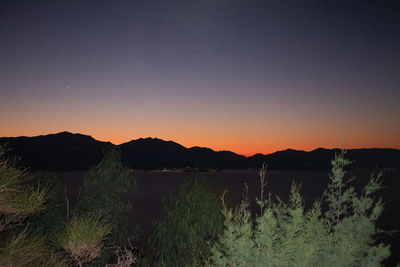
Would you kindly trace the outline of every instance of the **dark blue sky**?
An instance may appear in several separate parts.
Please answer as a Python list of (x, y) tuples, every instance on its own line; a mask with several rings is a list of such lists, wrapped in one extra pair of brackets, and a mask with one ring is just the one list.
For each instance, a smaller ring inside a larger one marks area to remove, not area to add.
[(240, 153), (268, 152), (289, 147), (301, 149), (312, 149), (319, 146), (331, 147), (340, 146), (341, 138), (346, 135), (345, 146), (354, 147), (387, 146), (400, 148), (400, 123), (397, 117), (400, 112), (400, 1), (278, 1), (224, 0), (172, 1), (131, 0), (127, 1), (0, 1), (0, 121), (2, 125), (0, 135), (31, 135), (66, 130), (85, 133), (101, 139), (119, 143), (138, 137), (153, 136), (174, 140), (188, 146), (195, 145), (209, 146), (216, 149), (230, 149)]

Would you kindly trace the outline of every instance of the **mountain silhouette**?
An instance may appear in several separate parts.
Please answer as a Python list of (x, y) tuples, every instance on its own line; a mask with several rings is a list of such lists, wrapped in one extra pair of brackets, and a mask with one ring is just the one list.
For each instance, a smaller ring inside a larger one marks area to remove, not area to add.
[(174, 167), (179, 168), (185, 167), (189, 162), (187, 156), (187, 149), (181, 145), (171, 141), (166, 141), (156, 138), (141, 138), (120, 145), (123, 163), (133, 168), (147, 169), (168, 168)]
[[(331, 167), (331, 161), (336, 154), (340, 153), (340, 148), (330, 149), (319, 148), (309, 152), (298, 150), (288, 149), (283, 151), (279, 151), (267, 155), (257, 154), (249, 158), (252, 163), (259, 167), (263, 162), (267, 163), (269, 168), (273, 169), (288, 170), (329, 170)], [(346, 158), (347, 158), (354, 162), (351, 165), (352, 168), (400, 168), (400, 150), (396, 149), (380, 148), (361, 149), (350, 149), (346, 150)]]
[(62, 132), (55, 134), (43, 135), (32, 137), (10, 137), (0, 138), (0, 144), (5, 144), (10, 153), (18, 157), (22, 165), (34, 170), (48, 170), (71, 171), (87, 169), (101, 160), (103, 156), (104, 149), (108, 146), (113, 146), (110, 143), (98, 141), (90, 136), (79, 134), (73, 134), (69, 132)]
[[(65, 171), (86, 170), (100, 161), (106, 147), (117, 147), (121, 150), (123, 163), (134, 169), (152, 169), (175, 168), (192, 170), (213, 169), (237, 169), (258, 168), (266, 161), (269, 169), (282, 170), (329, 170), (331, 166), (330, 162), (339, 149), (329, 149), (319, 148), (309, 152), (298, 150), (289, 149), (269, 154), (256, 154), (250, 157), (246, 157), (229, 151), (217, 151), (204, 147), (196, 147), (187, 148), (173, 141), (166, 141), (156, 138), (140, 138), (117, 146), (110, 143), (96, 140), (90, 136), (79, 134), (73, 134), (68, 132), (30, 137), (6, 137), (0, 138), (0, 144), (5, 144), (10, 154), (17, 156), (23, 165), (33, 170), (54, 170)], [(354, 161), (353, 168), (400, 168), (400, 149), (391, 149), (374, 148), (370, 149), (347, 149), (347, 158)]]

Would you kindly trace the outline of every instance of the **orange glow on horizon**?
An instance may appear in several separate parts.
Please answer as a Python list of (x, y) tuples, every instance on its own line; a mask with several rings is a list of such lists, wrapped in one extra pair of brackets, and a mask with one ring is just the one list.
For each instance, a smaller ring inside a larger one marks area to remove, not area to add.
[[(268, 154), (281, 150), (292, 149), (309, 151), (320, 147), (327, 148), (395, 148), (400, 149), (400, 127), (395, 116), (385, 116), (385, 114), (375, 114), (376, 117), (363, 117), (355, 115), (340, 116), (336, 114), (328, 119), (324, 114), (298, 110), (284, 109), (277, 115), (271, 115), (273, 111), (280, 109), (271, 105), (267, 106), (268, 110), (258, 112), (238, 109), (220, 110), (220, 106), (213, 106), (201, 112), (184, 112), (185, 106), (173, 105), (163, 108), (160, 103), (156, 111), (150, 107), (142, 107), (124, 112), (124, 108), (114, 109), (104, 103), (97, 103), (103, 108), (91, 109), (83, 105), (72, 110), (62, 109), (51, 112), (45, 109), (39, 111), (35, 105), (23, 107), (16, 112), (0, 113), (0, 119), (1, 125), (6, 125), (0, 131), (0, 137), (13, 136), (32, 136), (43, 135), (65, 131), (89, 135), (100, 141), (109, 141), (116, 145), (140, 138), (153, 137), (168, 141), (170, 140), (189, 148), (194, 146), (207, 147), (216, 151), (227, 150), (243, 155), (250, 156), (257, 153)], [(202, 110), (199, 106), (195, 110)]]
[[(232, 136), (229, 138), (225, 138), (225, 142), (216, 136), (213, 138), (209, 137), (210, 140), (202, 139), (197, 136), (191, 138), (179, 136), (175, 138), (169, 135), (161, 135), (157, 136), (144, 134), (140, 136), (118, 135), (95, 133), (88, 133), (83, 131), (71, 130), (67, 131), (91, 136), (98, 141), (108, 141), (115, 145), (119, 145), (123, 143), (142, 138), (152, 137), (161, 139), (165, 141), (173, 141), (187, 148), (195, 146), (211, 148), (215, 151), (230, 151), (248, 157), (258, 153), (265, 154), (269, 154), (282, 150), (291, 149), (307, 151), (311, 151), (320, 147), (329, 149), (336, 148), (356, 149), (357, 148), (391, 148), (400, 149), (400, 145), (396, 144), (397, 138), (386, 139), (386, 143), (382, 142), (367, 142), (367, 138), (355, 140), (352, 142), (340, 141), (338, 137), (336, 144), (328, 141), (321, 136), (318, 141), (305, 138), (302, 144), (299, 139), (296, 143), (285, 140), (281, 138), (280, 142), (263, 142), (262, 138), (250, 138), (251, 142), (246, 139), (235, 138)], [(64, 131), (59, 129), (59, 131), (45, 132), (30, 131), (25, 134), (18, 134), (15, 132), (0, 132), (0, 137), (34, 136), (52, 134)], [(279, 137), (272, 138), (270, 135), (269, 140), (279, 140)]]

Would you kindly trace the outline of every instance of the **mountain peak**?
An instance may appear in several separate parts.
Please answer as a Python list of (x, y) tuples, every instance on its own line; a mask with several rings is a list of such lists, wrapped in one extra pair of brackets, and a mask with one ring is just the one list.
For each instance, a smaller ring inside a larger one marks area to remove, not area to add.
[(72, 135), (74, 134), (68, 131), (63, 131), (55, 134), (56, 135)]

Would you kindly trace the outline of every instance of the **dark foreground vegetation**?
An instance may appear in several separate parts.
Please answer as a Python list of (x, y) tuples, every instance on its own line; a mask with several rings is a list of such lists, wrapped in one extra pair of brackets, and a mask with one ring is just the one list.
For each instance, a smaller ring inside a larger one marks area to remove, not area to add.
[(179, 190), (164, 201), (164, 215), (148, 238), (144, 238), (139, 227), (129, 215), (136, 207), (128, 196), (136, 189), (135, 179), (131, 179), (130, 170), (121, 164), (121, 154), (114, 148), (109, 149), (101, 161), (86, 172), (83, 188), (79, 193), (77, 205), (71, 205), (65, 188), (56, 178), (46, 173), (31, 174), (19, 166), (15, 160), (6, 156), (4, 148), (0, 146), (0, 266), (380, 266), (390, 255), (390, 247), (379, 241), (378, 237), (391, 234), (377, 228), (376, 223), (384, 209), (382, 201), (376, 197), (376, 193), (381, 187), (381, 173), (374, 174), (360, 192), (350, 185), (345, 169), (350, 163), (343, 150), (333, 158), (329, 182), (326, 189), (310, 207), (306, 206), (301, 194), (301, 185), (293, 183), (287, 201), (266, 193), (268, 182), (266, 164), (259, 171), (260, 189), (256, 202), (258, 209), (251, 208), (245, 184), (242, 201), (235, 203), (234, 198), (214, 185), (212, 180), (192, 179), (184, 182)]

